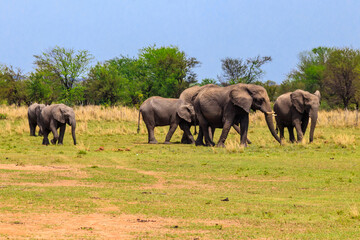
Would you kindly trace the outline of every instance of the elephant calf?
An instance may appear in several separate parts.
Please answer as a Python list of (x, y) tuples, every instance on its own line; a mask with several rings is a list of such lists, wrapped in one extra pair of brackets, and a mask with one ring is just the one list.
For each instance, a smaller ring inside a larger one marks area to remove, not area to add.
[(277, 127), (280, 131), (280, 138), (284, 138), (284, 127), (288, 128), (289, 136), (291, 142), (295, 141), (293, 130), (294, 126), (297, 133), (297, 138), (298, 142), (301, 142), (305, 133), (309, 120), (309, 116), (311, 119), (311, 123), (309, 141), (312, 142), (315, 128), (318, 116), (318, 112), (320, 104), (320, 93), (321, 92), (317, 91), (313, 94), (299, 89), (297, 91), (291, 92), (286, 93), (278, 97), (274, 104), (274, 110), (276, 114), (275, 120), (276, 118)]
[(188, 104), (184, 105), (182, 100), (178, 99), (169, 98), (165, 98), (154, 96), (146, 100), (140, 107), (139, 111), (138, 128), (138, 133), (140, 129), (139, 127), (140, 119), (140, 112), (142, 115), (143, 121), (145, 122), (148, 132), (148, 143), (154, 144), (157, 143), (154, 134), (154, 128), (158, 126), (163, 126), (170, 125), (170, 129), (166, 136), (165, 143), (169, 143), (171, 138), (177, 127), (179, 125), (193, 144), (195, 142), (193, 137), (190, 132), (189, 127), (190, 123), (195, 120), (195, 112), (193, 106)]
[[(40, 125), (39, 124), (39, 120), (40, 114), (45, 105), (43, 104), (33, 103), (35, 104), (30, 105), (28, 109), (28, 119), (30, 131), (30, 136), (36, 136), (35, 131), (36, 133), (36, 126)], [(41, 136), (42, 134), (42, 133), (40, 129), (38, 135)]]
[[(72, 133), (72, 137), (75, 146), (76, 144), (76, 140), (75, 131), (76, 125), (75, 114), (72, 108), (67, 106), (63, 104), (55, 104), (53, 105), (47, 106), (43, 108), (40, 115), (40, 119), (39, 126), (43, 133), (43, 145), (48, 145), (49, 143), (48, 136), (51, 131), (54, 137), (51, 141), (52, 144), (56, 144), (57, 141), (59, 144), (63, 144), (63, 140), (67, 123), (69, 125), (73, 128), (71, 129)], [(57, 129), (60, 128), (60, 134), (58, 134)]]

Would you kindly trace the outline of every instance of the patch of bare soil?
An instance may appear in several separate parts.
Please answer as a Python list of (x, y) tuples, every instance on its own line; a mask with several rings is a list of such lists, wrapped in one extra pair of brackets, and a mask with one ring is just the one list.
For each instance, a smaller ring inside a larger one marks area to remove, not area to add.
[(172, 230), (165, 226), (176, 225), (176, 221), (171, 219), (159, 218), (153, 218), (149, 219), (131, 215), (112, 216), (98, 213), (86, 215), (77, 215), (69, 213), (26, 214), (22, 213), (0, 213), (0, 238), (4, 236), (10, 239), (21, 239), (25, 238), (46, 239), (81, 239), (85, 238), (98, 239), (135, 239), (138, 233), (151, 232), (157, 232), (162, 231), (165, 233)]

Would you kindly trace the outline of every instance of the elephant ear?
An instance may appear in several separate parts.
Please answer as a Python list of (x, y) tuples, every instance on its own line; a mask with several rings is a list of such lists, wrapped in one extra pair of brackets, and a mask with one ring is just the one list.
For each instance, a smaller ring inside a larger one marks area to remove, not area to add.
[(294, 107), (295, 107), (298, 112), (303, 113), (304, 111), (304, 97), (302, 92), (300, 91), (294, 91), (294, 92), (290, 94), (291, 101)]
[(190, 123), (191, 121), (191, 112), (190, 105), (181, 105), (178, 109), (177, 113), (179, 116), (181, 118)]
[(248, 114), (250, 111), (250, 110), (253, 100), (252, 98), (246, 89), (242, 88), (238, 88), (240, 89), (235, 89), (230, 92), (230, 98), (233, 103), (234, 104), (240, 107), (246, 111)]
[(56, 107), (55, 107), (52, 112), (54, 119), (61, 123), (65, 123), (65, 118), (60, 106)]
[(314, 94), (315, 95), (319, 98), (319, 102), (321, 99), (321, 95), (319, 90), (316, 90)]

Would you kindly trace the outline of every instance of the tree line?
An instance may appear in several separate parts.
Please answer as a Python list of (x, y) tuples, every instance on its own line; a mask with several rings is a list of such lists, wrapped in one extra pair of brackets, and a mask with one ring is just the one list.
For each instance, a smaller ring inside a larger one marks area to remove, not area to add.
[(34, 56), (34, 70), (26, 75), (20, 69), (5, 65), (0, 65), (0, 103), (23, 105), (34, 102), (50, 104), (55, 103), (64, 103), (70, 105), (84, 105), (89, 104), (138, 106), (146, 99), (152, 96), (160, 96), (170, 98), (177, 98), (184, 89), (194, 85), (217, 84), (223, 86), (239, 83), (251, 83), (261, 85), (267, 90), (270, 100), (274, 101), (281, 94), (298, 89), (302, 89), (311, 92), (320, 91), (322, 95), (322, 107), (326, 109), (337, 108), (354, 108), (358, 109), (360, 101), (360, 50), (346, 47), (338, 48), (319, 47), (299, 53), (299, 61), (296, 67), (290, 71), (285, 80), (280, 84), (270, 80), (262, 81), (264, 73), (261, 66), (272, 61), (271, 56), (260, 56), (245, 58), (231, 58), (227, 57), (221, 60), (222, 73), (216, 79), (206, 78), (199, 82), (193, 68), (199, 67), (201, 63), (196, 58), (188, 56), (176, 46), (160, 47), (154, 45), (140, 49), (137, 57), (119, 56), (91, 66), (94, 56), (86, 50), (80, 50), (68, 49), (57, 46)]

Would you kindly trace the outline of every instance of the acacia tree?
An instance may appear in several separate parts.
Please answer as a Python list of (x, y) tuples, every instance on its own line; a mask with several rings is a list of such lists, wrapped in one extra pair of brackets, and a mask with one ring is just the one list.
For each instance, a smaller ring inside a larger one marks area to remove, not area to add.
[(269, 56), (260, 57), (258, 54), (258, 56), (244, 60), (240, 58), (232, 58), (228, 57), (221, 60), (222, 69), (224, 73), (219, 77), (219, 81), (224, 85), (234, 84), (239, 83), (252, 83), (259, 80), (263, 76), (264, 72), (261, 68), (263, 64), (272, 61), (272, 58)]
[(360, 68), (360, 51), (346, 47), (341, 49), (336, 49), (330, 53), (329, 58), (326, 63), (325, 76), (326, 91), (330, 94), (333, 94), (341, 100), (345, 109), (347, 109), (350, 102), (355, 96), (355, 94), (357, 91), (356, 87), (356, 83), (360, 78), (359, 66)]
[(73, 92), (77, 92), (79, 91), (70, 90), (77, 86), (76, 85), (79, 81), (79, 79), (84, 78), (89, 68), (89, 65), (93, 58), (93, 56), (86, 50), (80, 50), (76, 52), (74, 49), (68, 49), (57, 46), (42, 53), (39, 55), (34, 55), (35, 59), (34, 63), (36, 66), (36, 72), (40, 73), (54, 84), (59, 85), (62, 89), (62, 94), (61, 98), (67, 101), (72, 101), (71, 97)]

